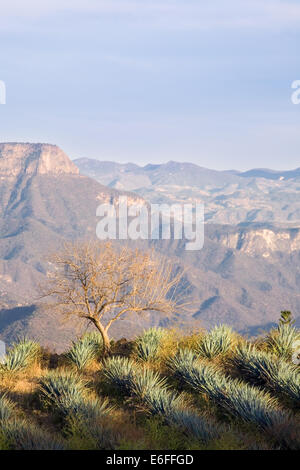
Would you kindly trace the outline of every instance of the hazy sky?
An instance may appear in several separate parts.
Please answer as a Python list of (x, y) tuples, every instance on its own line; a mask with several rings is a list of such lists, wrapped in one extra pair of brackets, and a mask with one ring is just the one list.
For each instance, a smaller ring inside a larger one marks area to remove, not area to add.
[(5, 81), (7, 89), (7, 105), (0, 105), (0, 141), (26, 141), (55, 143), (62, 147), (71, 158), (86, 157), (124, 162), (133, 161), (142, 164), (172, 160), (195, 162), (203, 166), (220, 169), (246, 169), (254, 167), (293, 168), (300, 166), (300, 107), (291, 103), (291, 83), (300, 78), (300, 1), (256, 0), (51, 0), (2, 0), (0, 14), (0, 80)]

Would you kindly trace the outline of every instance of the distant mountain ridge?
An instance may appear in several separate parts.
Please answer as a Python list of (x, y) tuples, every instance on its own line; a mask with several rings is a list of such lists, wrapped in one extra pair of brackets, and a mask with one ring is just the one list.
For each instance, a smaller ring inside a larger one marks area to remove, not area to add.
[(155, 176), (170, 172), (175, 174), (179, 171), (192, 172), (195, 179), (199, 175), (208, 177), (209, 175), (213, 176), (217, 179), (228, 177), (226, 182), (238, 181), (238, 179), (232, 177), (254, 178), (277, 179), (295, 179), (300, 178), (300, 167), (293, 170), (283, 171), (261, 168), (250, 169), (246, 171), (230, 170), (215, 170), (202, 167), (195, 163), (185, 162), (170, 161), (166, 163), (158, 164), (146, 164), (144, 167), (134, 163), (121, 163), (85, 158), (74, 159), (74, 162), (78, 167), (82, 173), (87, 172), (94, 172), (94, 177), (99, 177), (112, 174), (113, 172), (118, 173), (125, 173), (136, 172), (137, 174), (152, 173), (155, 182)]
[(300, 227), (300, 200), (299, 196), (300, 184), (300, 169), (283, 172), (259, 169), (245, 172), (238, 172), (234, 170), (224, 171), (211, 170), (192, 163), (183, 163), (171, 161), (160, 165), (149, 164), (143, 167), (133, 164), (122, 164), (86, 159), (79, 159), (74, 161), (82, 174), (87, 175), (106, 185), (120, 190), (128, 189), (135, 192), (150, 202), (156, 203), (189, 202), (205, 203), (206, 222), (218, 224), (245, 224), (260, 223), (292, 227)]
[(239, 173), (239, 176), (243, 177), (252, 178), (252, 177), (257, 178), (262, 178), (274, 180), (287, 179), (300, 179), (300, 167), (296, 169), (288, 171), (279, 171), (268, 169), (261, 169), (261, 168), (249, 170), (248, 171)]

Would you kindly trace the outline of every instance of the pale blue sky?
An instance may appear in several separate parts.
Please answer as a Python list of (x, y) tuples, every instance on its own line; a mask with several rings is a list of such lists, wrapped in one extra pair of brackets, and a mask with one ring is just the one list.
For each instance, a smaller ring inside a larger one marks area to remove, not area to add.
[(0, 14), (0, 79), (5, 81), (7, 88), (7, 105), (0, 105), (0, 141), (26, 141), (55, 143), (62, 147), (71, 158), (86, 157), (124, 162), (134, 161), (140, 164), (173, 160), (195, 162), (203, 166), (220, 169), (263, 167), (286, 169), (300, 167), (300, 107), (291, 103), (291, 83), (300, 78), (300, 1), (256, 0), (138, 0), (43, 0), (2, 0)]

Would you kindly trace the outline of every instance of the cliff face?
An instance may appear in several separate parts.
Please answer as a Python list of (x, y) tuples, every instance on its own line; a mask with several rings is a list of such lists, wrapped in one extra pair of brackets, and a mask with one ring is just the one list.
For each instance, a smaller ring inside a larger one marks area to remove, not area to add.
[(58, 175), (68, 174), (75, 175), (79, 174), (79, 170), (75, 165), (60, 148), (54, 145), (47, 144), (11, 143), (2, 143), (0, 146), (0, 178), (13, 177), (17, 177), (21, 175), (41, 175), (45, 174)]
[(237, 229), (234, 233), (227, 233), (219, 234), (215, 239), (222, 243), (223, 246), (240, 251), (251, 256), (259, 256), (268, 257), (273, 253), (278, 252), (291, 253), (300, 250), (300, 229), (288, 229), (284, 230), (276, 229), (265, 229), (253, 229), (241, 230)]

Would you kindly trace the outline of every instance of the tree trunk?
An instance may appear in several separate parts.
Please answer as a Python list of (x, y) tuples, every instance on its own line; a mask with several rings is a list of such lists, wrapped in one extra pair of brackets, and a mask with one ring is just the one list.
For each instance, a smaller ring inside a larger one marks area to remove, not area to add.
[(104, 356), (105, 356), (109, 355), (111, 350), (110, 341), (107, 331), (103, 326), (100, 321), (96, 320), (98, 319), (94, 319), (92, 320), (95, 326), (101, 334), (103, 342), (103, 352)]

